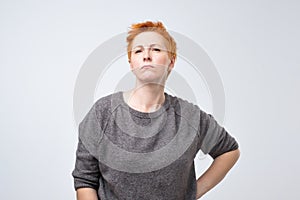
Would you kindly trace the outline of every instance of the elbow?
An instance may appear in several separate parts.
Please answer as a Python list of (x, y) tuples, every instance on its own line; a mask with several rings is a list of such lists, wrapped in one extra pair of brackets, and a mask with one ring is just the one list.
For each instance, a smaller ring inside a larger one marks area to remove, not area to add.
[(237, 160), (238, 160), (241, 154), (240, 149), (236, 149), (235, 151), (236, 151)]
[(233, 164), (235, 164), (238, 160), (240, 157), (241, 153), (239, 149), (235, 149), (237, 150), (234, 150), (230, 152), (231, 154)]

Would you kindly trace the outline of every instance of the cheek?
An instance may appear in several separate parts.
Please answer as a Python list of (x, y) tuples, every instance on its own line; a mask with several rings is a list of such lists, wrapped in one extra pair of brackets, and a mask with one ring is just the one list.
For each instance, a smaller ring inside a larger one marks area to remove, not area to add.
[(155, 58), (154, 62), (165, 65), (169, 65), (170, 63), (170, 59), (167, 57), (159, 57)]
[(138, 60), (140, 59), (134, 58), (132, 60), (131, 58), (130, 65), (131, 70), (132, 70), (139, 67), (140, 65), (141, 67), (141, 62)]

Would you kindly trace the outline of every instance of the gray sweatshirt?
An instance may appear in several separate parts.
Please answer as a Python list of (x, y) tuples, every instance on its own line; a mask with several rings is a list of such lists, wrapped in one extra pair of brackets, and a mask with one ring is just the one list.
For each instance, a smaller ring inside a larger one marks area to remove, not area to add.
[(215, 158), (224, 153), (237, 149), (238, 145), (235, 139), (222, 127), (216, 121), (211, 115), (204, 112), (198, 106), (177, 97), (165, 93), (165, 100), (162, 106), (158, 110), (148, 113), (140, 112), (128, 106), (124, 100), (122, 91), (101, 98), (96, 101), (79, 126), (79, 136), (75, 167), (72, 173), (74, 180), (75, 189), (86, 187), (93, 188), (97, 191), (99, 199), (106, 200), (196, 200), (196, 181), (194, 163), (195, 156), (200, 151)]

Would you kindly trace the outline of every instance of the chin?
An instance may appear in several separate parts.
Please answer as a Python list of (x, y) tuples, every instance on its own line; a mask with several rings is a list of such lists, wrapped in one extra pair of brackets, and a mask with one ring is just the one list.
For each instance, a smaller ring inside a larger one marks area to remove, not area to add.
[(140, 77), (136, 79), (138, 79), (140, 83), (149, 84), (164, 84), (166, 79), (167, 78), (159, 77), (148, 76), (146, 77)]

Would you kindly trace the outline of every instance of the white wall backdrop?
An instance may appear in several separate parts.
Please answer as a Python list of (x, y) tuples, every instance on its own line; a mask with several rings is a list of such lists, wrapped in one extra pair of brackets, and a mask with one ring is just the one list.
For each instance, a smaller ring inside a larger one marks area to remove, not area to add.
[[(28, 199), (59, 200), (76, 199), (71, 174), (74, 164), (77, 139), (77, 126), (74, 119), (73, 108), (73, 95), (76, 79), (83, 63), (94, 49), (113, 36), (126, 31), (130, 24), (147, 20), (162, 20), (168, 29), (178, 32), (190, 38), (202, 47), (213, 61), (222, 79), (226, 97), (226, 109), (224, 125), (239, 142), (241, 151), (241, 157), (237, 164), (221, 184), (207, 194), (203, 199), (208, 200), (218, 199), (227, 200), (255, 199), (260, 200), (295, 200), (300, 198), (300, 162), (297, 150), (300, 145), (300, 125), (299, 121), (300, 105), (300, 58), (299, 54), (300, 38), (300, 1), (267, 0), (253, 1), (248, 0), (208, 1), (161, 1), (157, 0), (147, 1), (94, 1), (68, 1), (0, 0), (0, 112), (1, 116), (0, 137), (0, 198), (5, 200)], [(204, 109), (210, 112), (211, 108), (208, 94), (203, 93)], [(197, 174), (208, 164), (207, 160), (197, 160)], [(125, 58), (115, 62), (129, 70)], [(98, 89), (95, 98), (108, 91)], [(110, 88), (109, 79), (103, 78), (106, 88)], [(179, 73), (183, 62), (179, 60), (176, 67)]]

